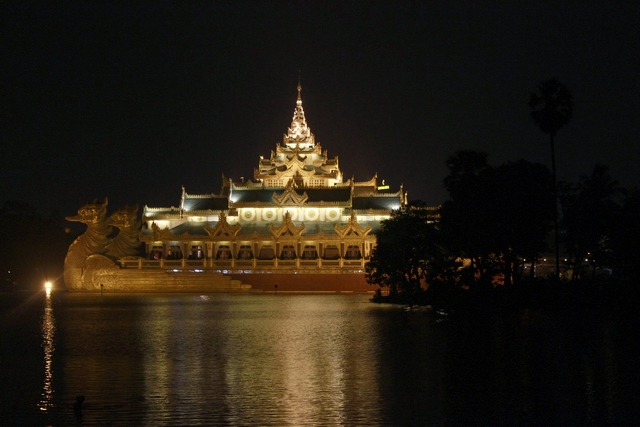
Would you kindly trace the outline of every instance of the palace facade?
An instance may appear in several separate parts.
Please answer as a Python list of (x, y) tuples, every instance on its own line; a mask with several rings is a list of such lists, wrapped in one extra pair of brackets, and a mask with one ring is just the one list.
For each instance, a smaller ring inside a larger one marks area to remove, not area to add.
[[(307, 123), (302, 105), (301, 88), (298, 84), (298, 96), (292, 122), (282, 140), (266, 158), (261, 155), (252, 180), (238, 182), (224, 176), (219, 194), (191, 194), (183, 187), (177, 205), (169, 207), (143, 207), (141, 239), (144, 245), (144, 263), (155, 262), (162, 268), (220, 270), (226, 274), (241, 275), (248, 282), (247, 275), (272, 274), (357, 274), (364, 278), (364, 267), (376, 243), (375, 234), (383, 220), (390, 217), (392, 211), (407, 204), (407, 196), (402, 187), (393, 192), (388, 186), (379, 185), (376, 174), (366, 181), (345, 180), (337, 156), (332, 159), (316, 140)], [(141, 260), (121, 260), (124, 268), (126, 263), (142, 262)]]

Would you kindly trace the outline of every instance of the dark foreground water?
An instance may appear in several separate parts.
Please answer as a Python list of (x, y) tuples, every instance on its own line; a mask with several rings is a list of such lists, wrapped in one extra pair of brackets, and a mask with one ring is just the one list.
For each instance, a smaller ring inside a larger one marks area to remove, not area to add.
[[(424, 311), (409, 311), (399, 307), (371, 304), (366, 296), (312, 295), (78, 295), (55, 292), (48, 297), (43, 294), (0, 294), (1, 323), (0, 424), (6, 425), (44, 426), (48, 425), (177, 426), (199, 425), (268, 426), (396, 425), (403, 426), (457, 425), (621, 425), (637, 423), (640, 412), (638, 350), (632, 331), (618, 318), (578, 318), (574, 315), (547, 315), (534, 311), (463, 321), (444, 320)], [(74, 414), (75, 395), (85, 395), (81, 417)]]

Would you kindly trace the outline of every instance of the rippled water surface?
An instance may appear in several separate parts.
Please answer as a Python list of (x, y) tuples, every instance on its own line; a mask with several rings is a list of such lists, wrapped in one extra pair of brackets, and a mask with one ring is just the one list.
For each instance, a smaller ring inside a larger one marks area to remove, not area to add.
[[(553, 318), (534, 311), (458, 323), (434, 317), (432, 313), (370, 303), (365, 295), (78, 295), (55, 292), (51, 294), (0, 294), (2, 314), (1, 395), (2, 425), (145, 425), (149, 426), (226, 425), (238, 426), (427, 425), (591, 425), (632, 423), (638, 415), (638, 368), (634, 366), (637, 346), (619, 326), (609, 321), (589, 322), (568, 317)], [(81, 414), (74, 414), (75, 396), (85, 395)]]

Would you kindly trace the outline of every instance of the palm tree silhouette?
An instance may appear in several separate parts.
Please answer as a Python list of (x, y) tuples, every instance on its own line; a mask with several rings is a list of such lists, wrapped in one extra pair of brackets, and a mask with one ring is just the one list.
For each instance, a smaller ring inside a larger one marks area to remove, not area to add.
[[(554, 140), (558, 130), (568, 123), (572, 116), (573, 104), (572, 96), (567, 88), (556, 79), (552, 79), (539, 83), (538, 88), (539, 93), (531, 93), (530, 101), (528, 105), (532, 110), (530, 114), (535, 124), (539, 127), (542, 132), (550, 135), (551, 154), (553, 181), (553, 189), (554, 197), (557, 205), (557, 179)], [(556, 212), (554, 228), (555, 240), (555, 250), (556, 264), (555, 273), (556, 281), (559, 277), (559, 252), (558, 239), (559, 231), (558, 210), (556, 205)]]

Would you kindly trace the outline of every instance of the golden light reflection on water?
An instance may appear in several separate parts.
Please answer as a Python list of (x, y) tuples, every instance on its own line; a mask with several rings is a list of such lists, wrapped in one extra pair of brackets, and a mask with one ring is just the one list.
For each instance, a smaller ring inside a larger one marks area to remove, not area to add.
[(144, 307), (139, 330), (144, 358), (144, 387), (147, 400), (146, 422), (153, 422), (158, 414), (172, 413), (174, 422), (188, 424), (196, 414), (214, 413), (221, 425), (242, 423), (272, 417), (281, 425), (307, 425), (311, 419), (329, 425), (341, 425), (349, 419), (365, 419), (377, 411), (370, 404), (379, 400), (376, 356), (373, 342), (351, 340), (355, 336), (373, 336), (372, 326), (360, 317), (344, 316), (346, 300), (306, 297), (279, 298), (273, 300), (246, 298), (221, 298), (214, 301), (194, 297), (190, 302), (170, 300), (163, 304)]
[[(288, 399), (292, 406), (289, 422), (293, 425), (303, 425), (310, 420), (323, 417), (337, 421), (343, 418), (345, 380), (343, 371), (344, 357), (344, 342), (341, 338), (342, 324), (323, 320), (327, 307), (320, 299), (311, 299), (305, 302), (304, 306), (290, 309), (312, 314), (310, 319), (289, 324), (277, 350), (283, 357), (286, 368), (282, 371), (284, 388), (287, 392)], [(292, 318), (298, 317), (293, 312)]]
[(52, 383), (53, 377), (53, 370), (52, 365), (55, 348), (55, 338), (56, 328), (51, 295), (51, 290), (48, 286), (46, 290), (46, 297), (41, 329), (42, 335), (42, 345), (44, 356), (44, 378), (41, 396), (38, 406), (41, 411), (47, 411), (55, 405), (53, 403), (54, 391)]
[[(39, 293), (36, 304), (30, 304), (30, 329), (5, 327), (0, 344), (10, 341), (0, 354), (9, 353), (7, 360), (19, 368), (0, 370), (0, 425), (75, 425), (72, 403), (79, 393), (87, 397), (82, 423), (86, 425), (167, 425), (271, 426), (310, 425), (549, 425), (632, 425), (638, 418), (634, 398), (636, 365), (630, 356), (638, 346), (622, 340), (613, 322), (608, 327), (558, 322), (557, 316), (538, 314), (527, 323), (509, 315), (485, 322), (436, 322), (424, 312), (370, 304), (366, 296), (259, 295), (149, 296), (48, 295)], [(24, 422), (35, 411), (40, 422)], [(33, 349), (26, 358), (23, 349), (28, 343)]]

